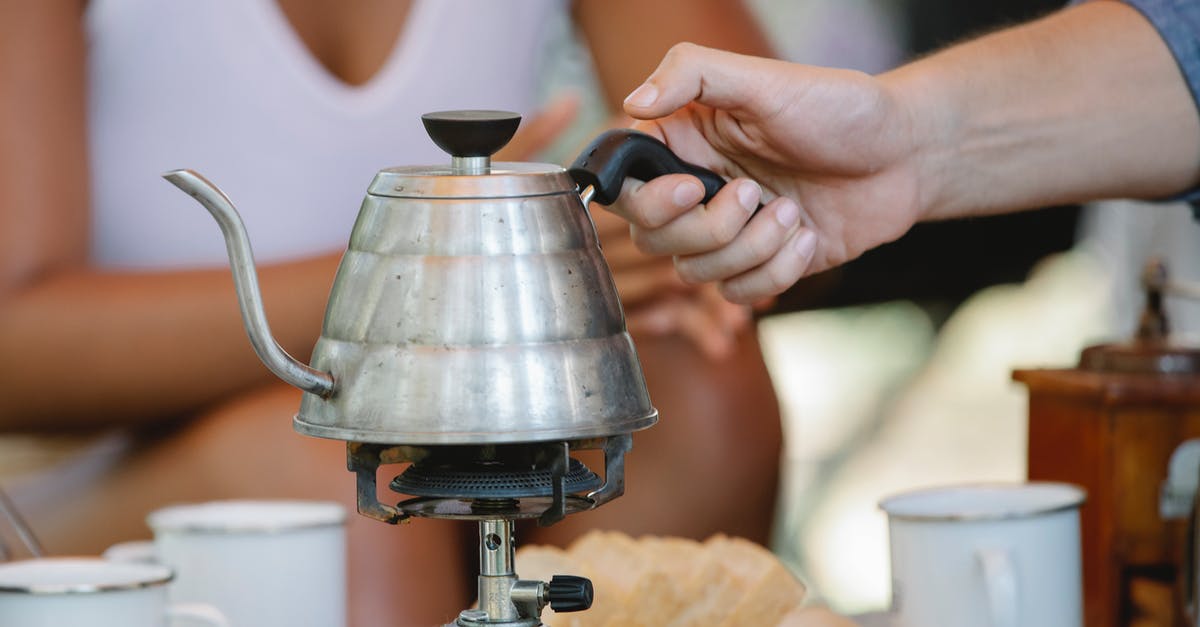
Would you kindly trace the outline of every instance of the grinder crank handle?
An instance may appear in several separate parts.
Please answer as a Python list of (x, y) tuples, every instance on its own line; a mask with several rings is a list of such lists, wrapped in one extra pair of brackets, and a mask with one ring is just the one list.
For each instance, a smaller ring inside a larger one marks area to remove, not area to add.
[(567, 171), (582, 190), (591, 185), (594, 193), (592, 200), (603, 205), (610, 205), (618, 199), (625, 178), (631, 177), (645, 182), (662, 175), (680, 173), (693, 175), (700, 179), (706, 191), (702, 202), (707, 203), (727, 183), (721, 176), (710, 170), (682, 160), (662, 142), (647, 134), (631, 129), (613, 129), (601, 134), (587, 146)]

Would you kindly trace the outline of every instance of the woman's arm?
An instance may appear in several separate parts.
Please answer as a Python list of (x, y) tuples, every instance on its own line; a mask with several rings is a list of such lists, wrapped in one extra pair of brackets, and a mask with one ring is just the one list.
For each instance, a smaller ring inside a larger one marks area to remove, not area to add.
[(607, 102), (613, 112), (620, 112), (622, 99), (651, 73), (665, 54), (674, 44), (685, 41), (729, 51), (758, 56), (774, 56), (771, 48), (754, 15), (739, 0), (658, 0), (651, 2), (636, 0), (574, 0), (574, 17), (591, 51), (596, 72)]
[[(137, 422), (188, 411), (270, 376), (252, 353), (242, 327), (228, 271), (136, 273), (101, 272), (88, 266), (89, 197), (86, 140), (85, 38), (82, 29), (83, 3), (75, 0), (0, 3), (0, 428), (43, 428)], [(261, 281), (273, 330), (285, 348), (303, 357), (316, 337), (337, 259), (330, 257), (262, 269)]]

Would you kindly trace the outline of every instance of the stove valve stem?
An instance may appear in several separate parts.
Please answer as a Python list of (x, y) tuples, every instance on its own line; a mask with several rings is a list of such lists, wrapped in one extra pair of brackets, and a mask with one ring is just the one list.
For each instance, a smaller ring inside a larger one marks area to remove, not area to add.
[(555, 575), (548, 584), (540, 581), (518, 580), (511, 589), (511, 600), (522, 616), (539, 616), (543, 608), (548, 604), (556, 612), (561, 613), (583, 611), (591, 607), (594, 593), (591, 581), (584, 577), (565, 575)]

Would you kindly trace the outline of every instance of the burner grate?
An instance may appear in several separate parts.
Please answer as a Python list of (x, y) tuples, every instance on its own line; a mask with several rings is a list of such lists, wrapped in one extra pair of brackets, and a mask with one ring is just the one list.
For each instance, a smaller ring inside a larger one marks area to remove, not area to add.
[[(417, 497), (400, 502), (397, 507), (407, 515), (413, 517), (460, 520), (488, 520), (505, 519), (509, 520), (538, 519), (554, 507), (553, 497), (532, 497), (517, 499), (465, 499), (433, 497)], [(588, 498), (568, 495), (564, 499), (563, 516), (593, 509), (594, 505)]]
[[(554, 525), (570, 514), (595, 508), (624, 493), (624, 459), (632, 444), (632, 436), (625, 434), (573, 441), (443, 446), (396, 445), (356, 442), (347, 443), (348, 466), (356, 475), (358, 512), (366, 516), (392, 525), (412, 517), (484, 520), (536, 518), (540, 526)], [(378, 471), (381, 465), (411, 463), (389, 486), (393, 491), (414, 497), (393, 506), (379, 502), (377, 486)], [(605, 471), (602, 479), (569, 454), (572, 450), (603, 450)]]
[[(389, 487), (394, 491), (411, 496), (474, 499), (512, 499), (553, 496), (553, 471), (548, 468), (518, 468), (496, 463), (479, 463), (464, 465), (430, 465), (415, 463), (392, 481)], [(603, 480), (578, 460), (570, 457), (565, 478), (565, 493), (570, 494), (594, 490), (603, 486)]]

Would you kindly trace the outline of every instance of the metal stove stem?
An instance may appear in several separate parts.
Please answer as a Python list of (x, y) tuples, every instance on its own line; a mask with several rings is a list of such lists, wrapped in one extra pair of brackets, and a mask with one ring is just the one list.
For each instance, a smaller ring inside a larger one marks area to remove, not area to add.
[[(478, 579), (478, 595), (480, 608), (486, 612), (491, 622), (507, 622), (517, 619), (519, 615), (511, 597), (512, 588), (517, 581), (514, 564), (514, 552), (512, 532), (513, 524), (511, 520), (484, 520), (479, 522), (480, 547), (479, 545), (480, 573)], [(537, 618), (539, 612), (534, 614), (533, 618)]]
[(519, 580), (515, 572), (515, 557), (512, 519), (488, 519), (479, 521), (480, 551), (480, 573), (478, 579), (479, 608), (462, 611), (452, 627), (477, 627), (494, 626), (517, 627), (537, 627), (542, 625), (540, 616), (543, 609), (549, 604), (558, 612), (582, 611), (591, 607), (593, 592), (591, 582), (581, 577), (555, 575), (549, 583), (530, 580)]
[(505, 519), (488, 519), (479, 521), (479, 545), (478, 608), (463, 611), (454, 625), (461, 627), (476, 627), (488, 625), (502, 625), (514, 627), (536, 627), (541, 625), (540, 613), (545, 604), (541, 600), (541, 582), (522, 582), (517, 579), (514, 563), (513, 521)]

